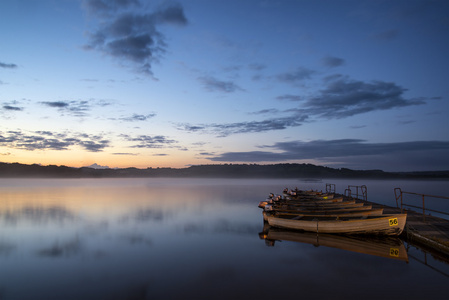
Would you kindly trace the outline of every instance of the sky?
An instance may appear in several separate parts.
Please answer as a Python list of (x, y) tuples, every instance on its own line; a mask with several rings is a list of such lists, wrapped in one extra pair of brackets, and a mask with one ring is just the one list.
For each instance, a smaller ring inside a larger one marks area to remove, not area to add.
[(449, 1), (346, 0), (225, 0), (146, 1), (140, 0), (1, 0), (0, 8), (0, 162), (32, 164), (124, 168), (170, 167), (179, 168), (204, 164), (251, 164), (308, 163), (336, 168), (379, 169), (386, 171), (416, 171), (449, 170)]

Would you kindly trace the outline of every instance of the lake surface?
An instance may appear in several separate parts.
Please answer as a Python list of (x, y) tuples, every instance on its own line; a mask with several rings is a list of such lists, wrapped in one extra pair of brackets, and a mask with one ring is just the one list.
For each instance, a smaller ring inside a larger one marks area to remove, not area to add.
[[(313, 243), (304, 242), (308, 237), (294, 232), (292, 240), (264, 240), (264, 226), (261, 211), (256, 205), (271, 193), (281, 193), (285, 187), (292, 188), (325, 190), (325, 183), (335, 183), (337, 192), (342, 193), (348, 185), (367, 185), (369, 201), (396, 206), (393, 188), (400, 187), (405, 191), (444, 196), (448, 196), (448, 181), (327, 180), (317, 181), (225, 179), (156, 179), (0, 179), (0, 299), (287, 299), (386, 299), (447, 299), (449, 292), (449, 264), (417, 247), (400, 241), (407, 251), (408, 262), (397, 258), (393, 252), (385, 257), (333, 248), (323, 236)], [(438, 208), (447, 208), (447, 202), (437, 204)], [(399, 248), (391, 245), (389, 250)]]

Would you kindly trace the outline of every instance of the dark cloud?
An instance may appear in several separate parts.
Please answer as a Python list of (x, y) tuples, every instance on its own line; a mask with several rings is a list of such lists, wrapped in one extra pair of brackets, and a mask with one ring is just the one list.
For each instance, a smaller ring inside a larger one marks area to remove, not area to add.
[(177, 141), (169, 139), (165, 136), (160, 135), (154, 136), (144, 135), (140, 135), (136, 137), (132, 137), (128, 135), (122, 135), (123, 138), (127, 141), (132, 142), (135, 144), (130, 147), (133, 148), (164, 148), (169, 147), (176, 143), (177, 143)]
[(112, 155), (123, 155), (128, 156), (126, 155), (135, 156), (138, 154), (132, 153), (112, 153)]
[(17, 68), (17, 65), (15, 64), (10, 63), (6, 63), (0, 62), (0, 68), (7, 68), (12, 69)]
[(349, 127), (352, 129), (359, 129), (367, 127), (366, 125), (354, 125)]
[(190, 132), (197, 132), (213, 134), (223, 137), (228, 136), (232, 134), (245, 133), (255, 133), (268, 131), (275, 130), (280, 130), (285, 129), (289, 127), (294, 127), (302, 125), (305, 119), (297, 118), (292, 118), (288, 117), (286, 118), (269, 119), (260, 121), (240, 122), (235, 123), (215, 124), (190, 125), (188, 124), (179, 124), (178, 129), (183, 130)]
[(329, 118), (343, 118), (363, 113), (379, 110), (386, 110), (409, 106), (425, 104), (425, 98), (411, 99), (406, 99), (403, 95), (406, 89), (391, 82), (378, 81), (368, 82), (353, 80), (344, 77), (334, 80), (330, 80), (325, 88), (316, 95), (301, 103), (301, 106), (298, 111), (318, 117)]
[(330, 56), (325, 56), (322, 61), (324, 65), (324, 66), (329, 67), (337, 67), (343, 65), (345, 62), (345, 60), (341, 58)]
[(277, 75), (277, 79), (282, 82), (293, 84), (297, 84), (298, 82), (302, 82), (303, 80), (310, 79), (316, 72), (307, 68), (301, 67), (300, 67), (295, 70), (296, 71), (288, 72)]
[(257, 115), (264, 114), (275, 114), (279, 113), (279, 110), (277, 109), (271, 108), (273, 109), (264, 109), (259, 111), (253, 112), (249, 113), (251, 114)]
[(3, 108), (4, 110), (15, 111), (23, 111), (23, 108), (21, 107), (14, 106), (8, 105), (4, 105)]
[[(301, 125), (305, 122), (310, 122), (319, 119), (340, 119), (374, 111), (387, 110), (411, 106), (421, 105), (425, 104), (428, 100), (438, 99), (441, 97), (424, 98), (426, 97), (406, 99), (403, 95), (408, 90), (392, 82), (378, 81), (367, 82), (355, 80), (352, 80), (346, 76), (338, 74), (324, 78), (324, 88), (311, 96), (306, 96), (286, 94), (277, 97), (278, 100), (286, 100), (298, 103), (296, 108), (292, 108), (284, 112), (289, 114), (289, 117), (275, 118), (258, 121), (252, 121), (218, 124), (214, 123), (210, 124), (178, 124), (178, 129), (190, 132), (206, 133), (213, 134), (223, 137), (233, 134), (242, 133), (250, 133), (284, 129), (290, 127), (296, 127)], [(254, 112), (251, 114), (258, 114), (275, 113), (280, 111), (272, 109), (267, 109)], [(219, 89), (220, 85), (211, 85)]]
[(85, 6), (87, 10), (97, 15), (101, 18), (99, 27), (93, 30), (90, 34), (90, 40), (84, 49), (91, 50), (97, 50), (107, 54), (119, 60), (125, 64), (131, 64), (137, 66), (138, 71), (149, 75), (153, 75), (151, 68), (153, 63), (159, 60), (162, 55), (166, 52), (167, 46), (165, 37), (159, 29), (161, 25), (169, 24), (183, 26), (187, 24), (187, 19), (184, 14), (183, 8), (177, 4), (167, 5), (152, 12), (147, 11), (138, 1), (125, 0), (105, 1), (94, 0), (96, 1), (86, 1)]
[(102, 140), (98, 141), (94, 140), (96, 141), (79, 141), (78, 144), (86, 150), (90, 152), (99, 152), (103, 151), (103, 149), (108, 147), (110, 141), (108, 140)]
[(85, 134), (74, 134), (70, 135), (65, 133), (53, 133), (46, 131), (37, 131), (28, 133), (24, 133), (21, 131), (15, 131), (1, 132), (0, 130), (0, 146), (11, 148), (29, 150), (27, 151), (42, 150), (67, 150), (73, 146), (79, 146), (90, 152), (98, 152), (109, 146), (109, 141), (100, 136), (89, 135)]
[(120, 120), (128, 122), (141, 121), (145, 121), (156, 116), (155, 112), (150, 114), (145, 115), (137, 114), (133, 114), (132, 116), (128, 117), (126, 117), (120, 118)]
[(267, 66), (265, 64), (257, 63), (251, 63), (253, 64), (249, 64), (248, 67), (251, 70), (256, 71), (260, 71), (264, 70)]
[(352, 161), (356, 157), (362, 157), (373, 166), (392, 157), (399, 158), (402, 156), (410, 158), (408, 162), (415, 164), (412, 159), (420, 161), (428, 161), (429, 153), (439, 154), (433, 160), (441, 162), (438, 166), (440, 169), (449, 168), (449, 160), (443, 156), (449, 149), (449, 141), (418, 141), (387, 143), (369, 143), (364, 140), (356, 139), (341, 139), (337, 140), (316, 140), (308, 142), (300, 141), (282, 142), (276, 143), (271, 146), (264, 146), (260, 148), (272, 149), (268, 151), (228, 152), (208, 159), (213, 161), (234, 162), (276, 162), (302, 160), (308, 160), (312, 159), (322, 161)]
[(61, 108), (67, 107), (69, 106), (68, 102), (59, 101), (55, 101), (53, 102), (41, 102), (42, 104), (50, 107)]
[(298, 95), (294, 95), (286, 94), (287, 95), (282, 95), (275, 98), (278, 100), (282, 100), (295, 101), (299, 101), (303, 100), (303, 97)]
[(88, 112), (91, 111), (92, 107), (97, 106), (103, 107), (111, 104), (106, 101), (98, 100), (100, 101), (92, 100), (89, 101), (85, 100), (80, 100), (78, 101), (51, 101), (39, 102), (43, 105), (47, 106), (51, 108), (56, 108), (62, 115), (66, 114), (71, 115), (77, 117), (84, 117), (88, 116)]
[(199, 77), (198, 79), (208, 91), (216, 91), (226, 93), (231, 93), (239, 91), (244, 91), (243, 89), (233, 82), (231, 81), (221, 81), (216, 79), (216, 78), (208, 76), (202, 76), (204, 77)]

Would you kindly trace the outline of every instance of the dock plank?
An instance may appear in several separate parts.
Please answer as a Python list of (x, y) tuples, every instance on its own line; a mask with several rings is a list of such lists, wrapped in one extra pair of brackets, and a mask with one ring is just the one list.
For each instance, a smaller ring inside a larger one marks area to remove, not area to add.
[[(431, 248), (445, 255), (449, 256), (449, 220), (434, 216), (426, 215), (424, 218), (422, 213), (417, 212), (410, 210), (406, 210), (407, 216), (407, 220), (403, 235), (405, 235), (407, 239)], [(368, 201), (358, 200), (360, 201), (373, 206), (373, 208), (383, 208), (385, 214), (401, 213), (401, 209)]]

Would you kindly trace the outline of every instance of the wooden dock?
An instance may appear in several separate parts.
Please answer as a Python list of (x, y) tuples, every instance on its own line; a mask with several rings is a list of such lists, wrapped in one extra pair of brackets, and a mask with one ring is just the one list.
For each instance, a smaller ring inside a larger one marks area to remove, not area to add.
[[(449, 256), (449, 220), (433, 216), (426, 215), (424, 218), (422, 213), (406, 210), (407, 216), (406, 226), (402, 235), (407, 240), (438, 252), (446, 256)], [(384, 208), (384, 213), (388, 214), (393, 213), (401, 213), (401, 209), (399, 208), (392, 207), (379, 204), (368, 201), (358, 200), (374, 206), (372, 208)]]

